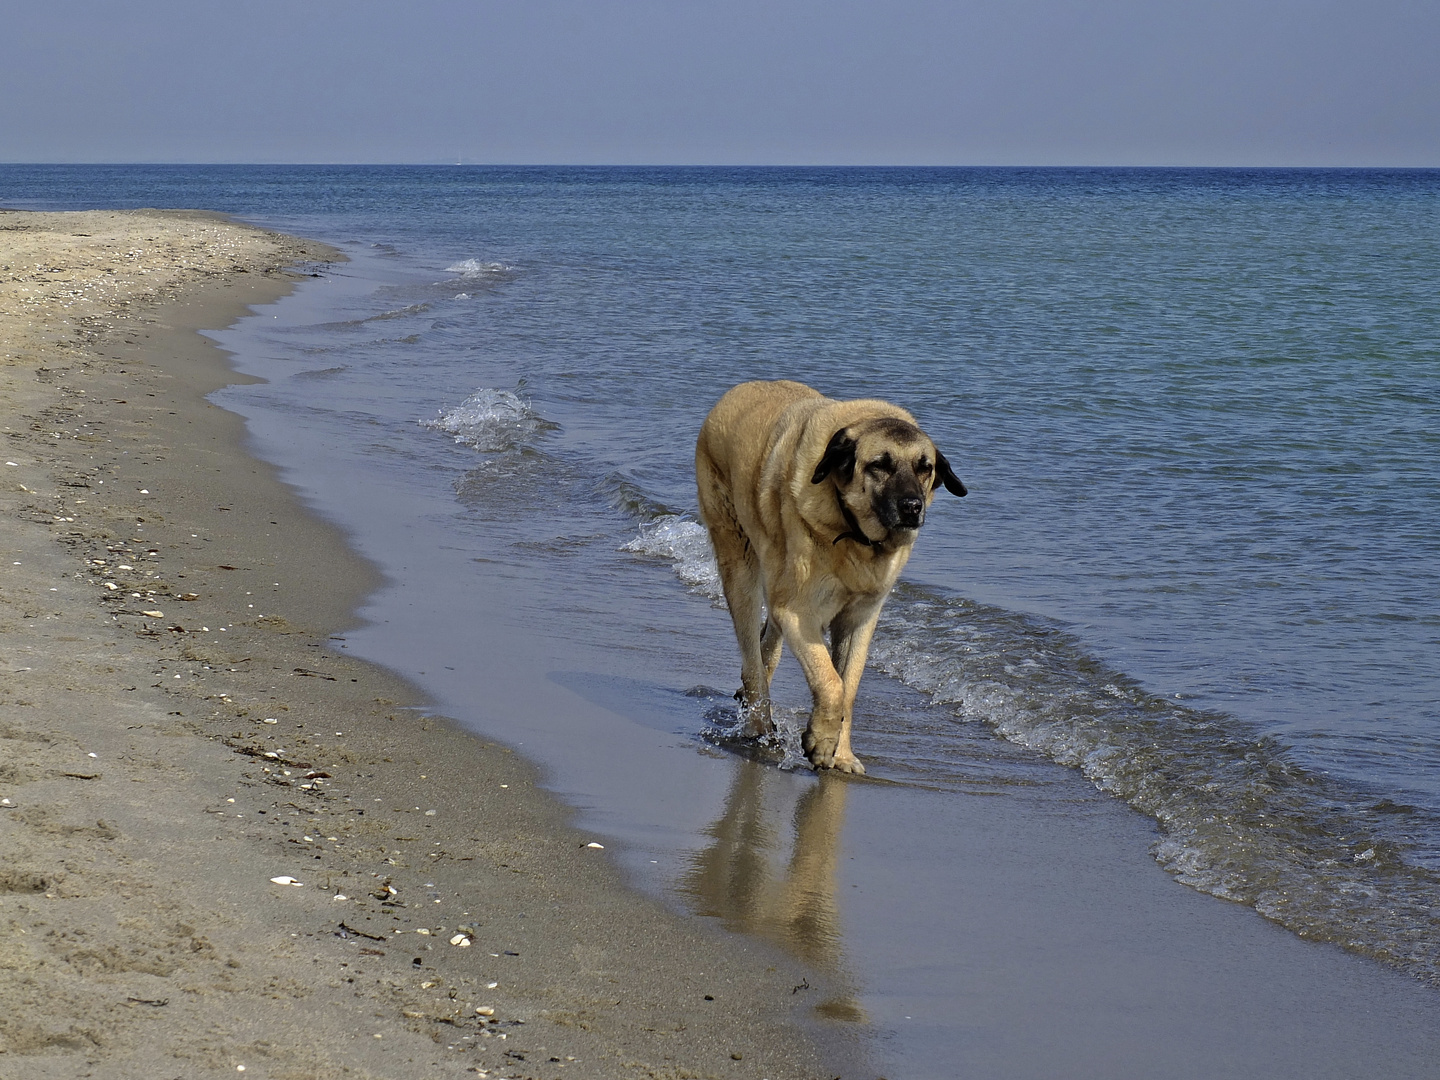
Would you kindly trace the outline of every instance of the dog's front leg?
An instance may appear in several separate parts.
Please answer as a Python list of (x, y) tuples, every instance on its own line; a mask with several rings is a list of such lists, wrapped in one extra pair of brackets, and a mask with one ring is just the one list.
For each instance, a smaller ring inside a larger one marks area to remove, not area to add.
[(877, 598), (859, 597), (832, 621), (830, 629), (832, 662), (843, 684), (842, 719), (834, 757), (834, 766), (837, 770), (858, 774), (864, 774), (865, 768), (851, 748), (851, 735), (853, 711), (869, 648), (884, 600), (883, 596)]
[(810, 761), (818, 768), (837, 767), (836, 752), (841, 736), (844, 713), (844, 684), (833, 663), (825, 642), (823, 624), (812, 616), (801, 616), (790, 610), (778, 608), (770, 614), (781, 628), (785, 640), (800, 663), (813, 697), (812, 713), (802, 740), (803, 747)]

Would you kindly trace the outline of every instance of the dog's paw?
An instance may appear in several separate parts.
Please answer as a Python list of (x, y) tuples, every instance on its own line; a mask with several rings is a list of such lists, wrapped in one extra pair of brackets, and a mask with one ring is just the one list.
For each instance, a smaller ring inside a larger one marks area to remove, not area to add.
[(819, 735), (812, 729), (807, 729), (802, 735), (802, 746), (808, 759), (816, 769), (835, 767), (835, 754), (838, 744), (838, 736)]
[(817, 769), (832, 769), (838, 772), (853, 775), (862, 775), (866, 772), (863, 763), (852, 753), (847, 750), (839, 751), (839, 736), (818, 735), (812, 730), (807, 730), (802, 737), (802, 746), (811, 764)]
[[(746, 705), (741, 697), (740, 715), (745, 723), (747, 736), (758, 738), (772, 734), (777, 729), (773, 720), (771, 702), (766, 698)], [(743, 692), (737, 692), (738, 699)]]

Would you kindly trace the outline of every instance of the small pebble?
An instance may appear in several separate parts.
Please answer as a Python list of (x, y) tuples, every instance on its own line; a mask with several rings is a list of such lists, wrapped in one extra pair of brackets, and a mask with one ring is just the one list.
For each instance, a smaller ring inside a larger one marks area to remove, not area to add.
[(495, 1015), (495, 1010), (493, 1007), (484, 1006), (475, 1008), (476, 1015), (489, 1017)]
[(449, 943), (453, 946), (462, 947), (469, 947), (472, 943), (471, 939), (467, 936), (463, 934), (456, 934), (449, 939)]

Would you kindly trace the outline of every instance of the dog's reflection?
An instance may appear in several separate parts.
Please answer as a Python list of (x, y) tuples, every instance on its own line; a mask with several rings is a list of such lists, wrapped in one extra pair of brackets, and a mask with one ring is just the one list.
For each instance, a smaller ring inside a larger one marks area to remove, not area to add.
[[(839, 911), (836, 898), (838, 854), (849, 781), (827, 772), (812, 780), (788, 774), (755, 762), (736, 760), (731, 787), (721, 816), (707, 831), (714, 841), (697, 855), (681, 885), (698, 903), (700, 913), (719, 918), (728, 930), (762, 936), (824, 971), (840, 974), (842, 956)], [(829, 1018), (863, 1022), (866, 1018), (851, 995), (825, 1001), (816, 1010)]]

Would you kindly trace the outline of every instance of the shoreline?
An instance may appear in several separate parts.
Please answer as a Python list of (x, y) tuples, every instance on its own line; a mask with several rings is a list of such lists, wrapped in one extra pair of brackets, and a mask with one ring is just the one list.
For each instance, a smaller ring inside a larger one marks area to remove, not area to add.
[(0, 700), (0, 922), (10, 947), (0, 960), (0, 1078), (184, 1074), (272, 1076), (816, 1076), (833, 1055), (801, 1032), (811, 1026), (792, 988), (818, 974), (758, 942), (720, 933), (634, 892), (517, 754), (429, 715), (412, 685), (329, 646), (380, 576), (245, 448), (244, 421), (204, 400), (208, 392), (239, 380), (219, 348), (199, 336), (289, 292), (299, 263), (335, 260), (334, 250), (197, 212), (0, 213), (0, 390), (8, 404), (0, 489), (0, 525), (6, 537), (0, 628), (11, 685)]

